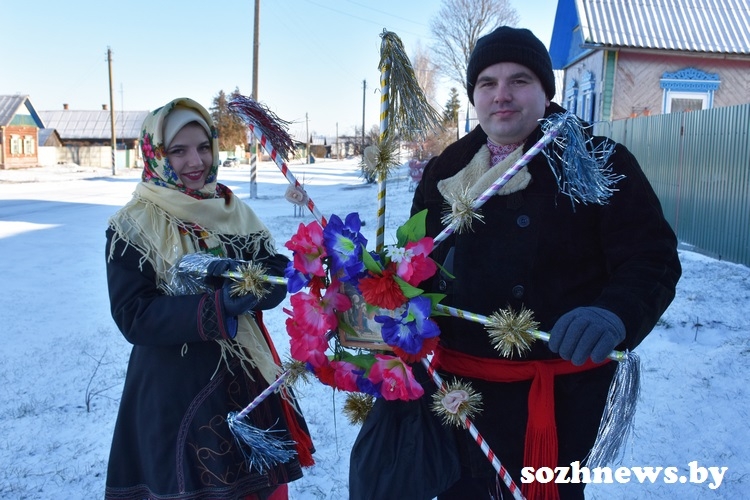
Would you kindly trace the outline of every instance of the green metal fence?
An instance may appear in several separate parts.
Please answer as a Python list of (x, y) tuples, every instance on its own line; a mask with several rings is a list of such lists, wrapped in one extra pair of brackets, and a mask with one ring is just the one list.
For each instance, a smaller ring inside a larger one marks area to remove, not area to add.
[(623, 144), (635, 155), (659, 197), (666, 216), (681, 242), (714, 257), (750, 266), (750, 104), (685, 113), (675, 113), (595, 124), (594, 130), (597, 134), (606, 135)]

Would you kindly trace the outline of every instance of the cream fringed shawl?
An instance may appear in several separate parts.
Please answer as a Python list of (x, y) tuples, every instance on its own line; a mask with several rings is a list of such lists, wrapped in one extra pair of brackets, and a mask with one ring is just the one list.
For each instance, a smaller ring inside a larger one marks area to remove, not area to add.
[[(142, 254), (141, 267), (146, 260), (156, 269), (159, 288), (169, 294), (174, 267), (184, 255), (200, 251), (199, 242), (202, 238), (209, 248), (220, 247), (223, 256), (227, 255), (224, 245), (230, 245), (238, 257), (249, 254), (254, 259), (262, 247), (272, 255), (276, 253), (270, 232), (250, 208), (234, 196), (230, 196), (228, 204), (224, 198), (197, 199), (173, 189), (142, 182), (137, 185), (132, 200), (110, 218), (109, 224), (115, 233), (107, 260), (112, 260), (116, 241), (122, 241), (136, 248)], [(218, 340), (222, 347), (222, 357), (235, 354), (243, 362), (257, 368), (269, 384), (275, 381), (280, 372), (279, 366), (275, 363), (269, 347), (254, 317), (250, 313), (238, 317), (238, 331), (234, 340)], [(219, 239), (219, 235), (224, 235), (224, 243)], [(196, 231), (196, 225), (202, 231)]]
[[(488, 169), (491, 159), (491, 155), (487, 146), (483, 145), (467, 165), (452, 177), (439, 181), (437, 185), (439, 191), (450, 204), (463, 194), (473, 200), (480, 196), (496, 182), (523, 154), (523, 146), (518, 148), (496, 165)], [(525, 189), (531, 181), (531, 175), (525, 166), (516, 174), (495, 194), (505, 195)]]

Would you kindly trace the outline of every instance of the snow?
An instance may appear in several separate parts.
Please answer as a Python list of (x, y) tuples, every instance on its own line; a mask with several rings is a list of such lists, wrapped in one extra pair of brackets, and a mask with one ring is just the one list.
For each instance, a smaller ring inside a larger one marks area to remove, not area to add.
[[(2, 354), (0, 385), (0, 497), (7, 499), (100, 498), (103, 494), (110, 442), (130, 348), (111, 319), (105, 278), (104, 235), (108, 217), (129, 199), (140, 174), (136, 171), (117, 172), (65, 165), (20, 171), (0, 171), (0, 271), (6, 291), (0, 295)], [(587, 487), (588, 498), (742, 498), (750, 480), (750, 402), (747, 382), (750, 378), (750, 269), (680, 249), (683, 272), (674, 302), (638, 350), (642, 363), (642, 391), (634, 431), (623, 459), (622, 467), (675, 467), (676, 477), (685, 476), (686, 483), (666, 484), (663, 475), (640, 484), (634, 472), (628, 483), (592, 484)], [(347, 499), (349, 451), (359, 430), (341, 412), (346, 396), (314, 381), (296, 388), (317, 449), (315, 466), (305, 470), (305, 477), (289, 486), (291, 499)], [(374, 247), (378, 186), (362, 182), (356, 160), (319, 160), (314, 164), (289, 164), (323, 214), (359, 212), (366, 224), (362, 231)], [(299, 224), (314, 220), (307, 210), (300, 216), (284, 198), (287, 182), (272, 162), (262, 162), (258, 169), (257, 199), (249, 199), (249, 167), (223, 168), (219, 178), (250, 204), (272, 230), (280, 250)], [(406, 165), (396, 171), (387, 186), (385, 243), (395, 242), (395, 228), (407, 219), (412, 194)], [(282, 356), (290, 350), (281, 306), (264, 317)], [(719, 488), (708, 488), (714, 478), (698, 467), (728, 467)]]

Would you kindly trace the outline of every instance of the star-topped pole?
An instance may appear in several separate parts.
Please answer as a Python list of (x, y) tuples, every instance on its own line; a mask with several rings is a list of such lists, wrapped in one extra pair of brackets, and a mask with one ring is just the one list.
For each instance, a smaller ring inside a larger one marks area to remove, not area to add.
[(386, 184), (389, 171), (397, 165), (398, 140), (405, 139), (424, 138), (428, 132), (439, 127), (441, 116), (427, 101), (425, 94), (420, 86), (400, 38), (392, 32), (383, 29), (382, 36), (379, 68), (381, 73), (380, 84), (381, 91), (380, 110), (380, 133), (375, 155), (364, 154), (375, 158), (373, 162), (366, 161), (364, 168), (375, 173), (378, 180), (378, 207), (377, 211), (378, 225), (376, 231), (376, 250), (381, 251), (384, 245), (385, 210), (386, 204)]
[[(296, 188), (302, 190), (302, 186), (290, 170), (286, 162), (289, 153), (294, 150), (293, 142), (286, 130), (288, 123), (280, 119), (268, 109), (250, 97), (233, 94), (228, 104), (230, 110), (242, 118), (250, 130), (269, 154), (289, 183)], [(305, 204), (321, 226), (325, 226), (327, 221), (314, 203), (312, 199), (308, 197)]]

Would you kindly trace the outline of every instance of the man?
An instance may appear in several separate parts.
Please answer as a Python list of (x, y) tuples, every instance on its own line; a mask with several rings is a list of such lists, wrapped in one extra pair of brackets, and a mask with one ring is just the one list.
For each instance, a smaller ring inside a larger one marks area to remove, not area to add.
[[(457, 317), (438, 317), (442, 335), (433, 362), (447, 381), (456, 376), (482, 395), (483, 409), (472, 421), (519, 487), (522, 467), (555, 467), (583, 461), (593, 445), (616, 363), (605, 361), (612, 349), (632, 350), (644, 339), (672, 300), (681, 271), (673, 232), (664, 218), (657, 198), (633, 155), (623, 145), (610, 143), (615, 147), (606, 164), (593, 167), (612, 182), (610, 195), (593, 202), (574, 201), (575, 195), (560, 187), (560, 171), (552, 169), (546, 155), (538, 154), (480, 209), (482, 221), (474, 221), (470, 230), (455, 233), (437, 247), (432, 256), (450, 271), (423, 285), (430, 291), (448, 294), (441, 303), (485, 316), (502, 309), (531, 310), (540, 330), (552, 333), (548, 344), (538, 340), (527, 354), (502, 358), (491, 344), (485, 326)], [(467, 94), (476, 111), (480, 125), (428, 163), (413, 199), (412, 214), (428, 208), (427, 231), (432, 237), (444, 230), (444, 213), (462, 193), (481, 194), (543, 136), (539, 120), (566, 111), (550, 101), (556, 92), (550, 57), (542, 42), (528, 30), (503, 26), (479, 39), (468, 63)], [(441, 499), (498, 498), (498, 486), (510, 498), (493, 467), (466, 430), (456, 429), (462, 471), (460, 480), (437, 497)], [(555, 484), (525, 483), (522, 490), (531, 498), (583, 498), (583, 483)], [(607, 143), (605, 138), (588, 136), (588, 149)]]

